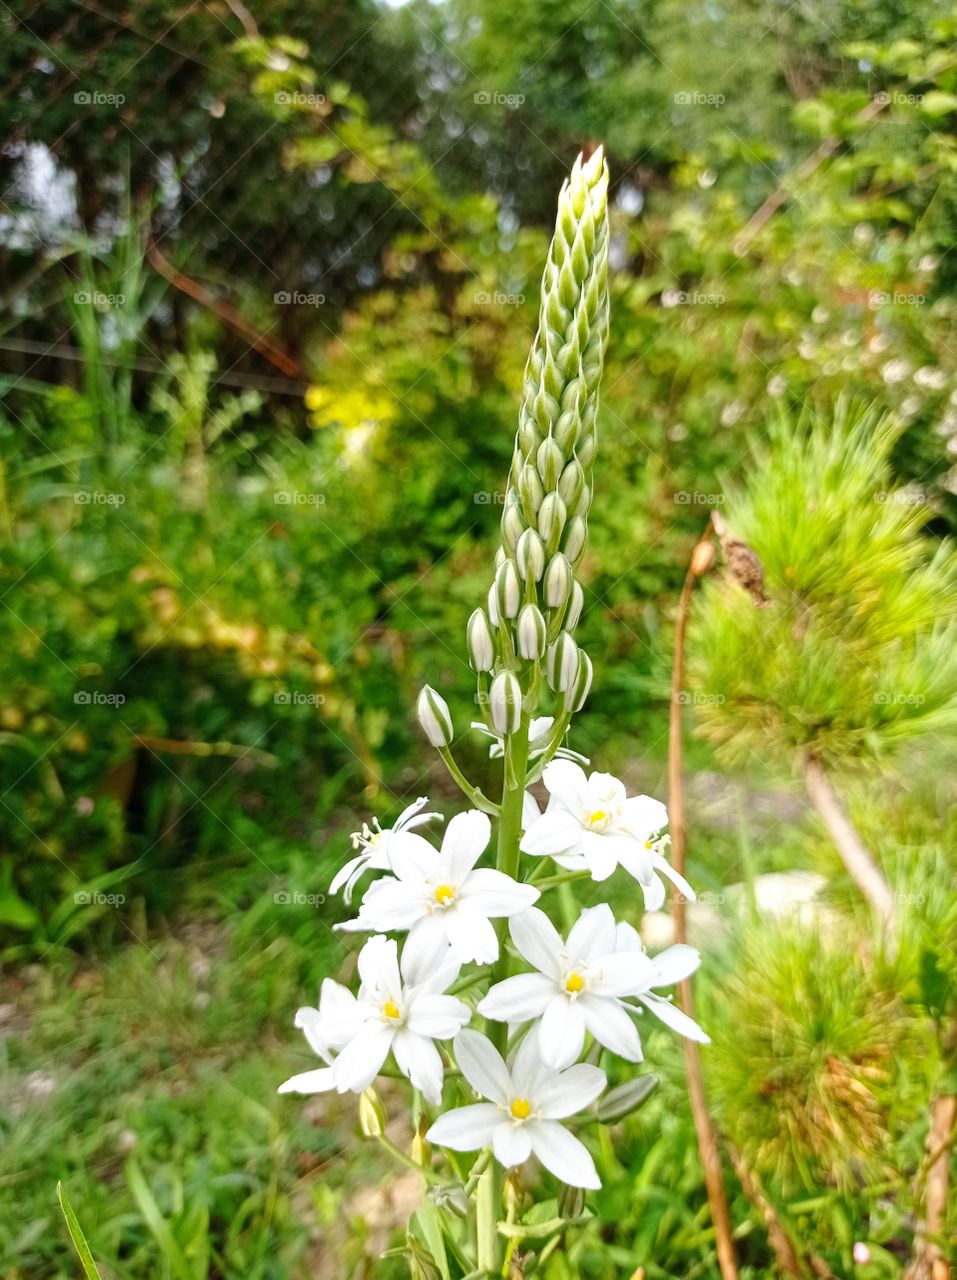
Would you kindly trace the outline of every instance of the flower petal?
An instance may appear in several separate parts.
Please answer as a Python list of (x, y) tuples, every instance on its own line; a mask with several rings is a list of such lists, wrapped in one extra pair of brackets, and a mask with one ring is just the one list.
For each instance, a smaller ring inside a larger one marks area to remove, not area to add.
[(642, 889), (645, 911), (659, 911), (664, 904), (666, 897), (666, 892), (664, 884), (660, 877), (652, 873), (652, 878), (650, 882), (639, 881)]
[(332, 1061), (328, 1052), (329, 1044), (322, 1034), (322, 1016), (317, 1008), (302, 1007), (296, 1011), (294, 1023), (296, 1027), (302, 1030), (311, 1049), (326, 1062)]
[(386, 1000), (398, 998), (402, 986), (398, 963), (397, 944), (395, 940), (378, 935), (369, 939), (360, 951), (357, 964), (361, 982), (359, 1000), (368, 1000), (375, 1004), (380, 1004)]
[(295, 1075), (278, 1086), (277, 1093), (294, 1093), (306, 1095), (330, 1091), (335, 1088), (334, 1074), (331, 1067), (323, 1067)]
[(473, 1030), (465, 1029), (457, 1034), (453, 1042), (453, 1050), (457, 1064), (466, 1080), (476, 1092), (496, 1103), (508, 1106), (511, 1089), (511, 1080), (504, 1061), (488, 1038)]
[(605, 1073), (599, 1067), (584, 1063), (578, 1063), (553, 1076), (550, 1080), (540, 1087), (534, 1098), (535, 1105), (545, 1119), (561, 1119), (579, 1112), (591, 1104), (605, 1088), (607, 1081)]
[(434, 1144), (460, 1151), (472, 1151), (490, 1144), (495, 1129), (501, 1121), (501, 1110), (492, 1103), (480, 1103), (459, 1108), (441, 1115), (432, 1125), (426, 1134), (426, 1139)]
[[(442, 927), (426, 927), (428, 922), (436, 917), (423, 917), (411, 929), (405, 942), (400, 963), (401, 975), (407, 985), (414, 986), (427, 983), (432, 991), (443, 990), (458, 977), (458, 964), (450, 954), (448, 939)], [(443, 988), (437, 985), (436, 980), (440, 974), (447, 979)]]
[(544, 1167), (568, 1185), (592, 1189), (599, 1189), (601, 1184), (591, 1156), (583, 1144), (556, 1121), (544, 1119), (526, 1124), (531, 1141), (532, 1149)]
[(335, 894), (350, 878), (353, 872), (363, 867), (368, 861), (367, 855), (363, 852), (347, 861), (338, 871), (331, 882), (329, 888), (330, 894)]
[(431, 1104), (437, 1106), (441, 1103), (444, 1070), (440, 1054), (431, 1039), (416, 1033), (410, 1027), (399, 1029), (393, 1040), (392, 1049), (395, 1060), (399, 1068)]
[(402, 881), (389, 876), (372, 883), (365, 893), (356, 927), (383, 931), (400, 930), (408, 928), (425, 913), (426, 892), (422, 882)]
[(568, 808), (577, 812), (586, 809), (590, 799), (588, 782), (581, 767), (567, 760), (554, 760), (545, 767), (543, 774), (543, 782), (549, 792)]
[(462, 885), (459, 896), (462, 902), (467, 902), (469, 907), (488, 917), (509, 917), (527, 909), (540, 897), (540, 891), (528, 884), (519, 883), (501, 871), (483, 867), (470, 873)]
[(466, 903), (461, 903), (452, 909), (440, 914), (437, 918), (442, 922), (456, 958), (462, 963), (490, 964), (498, 960), (499, 948), (497, 934), (487, 917), (474, 910)]
[(569, 810), (557, 805), (553, 810), (547, 811), (528, 826), (520, 843), (521, 852), (535, 856), (545, 856), (577, 851), (580, 845), (582, 830), (581, 822)]
[(442, 844), (441, 855), (447, 866), (451, 881), (456, 884), (467, 876), (488, 845), (491, 835), (491, 825), (488, 815), (474, 809), (455, 815), (448, 824)]
[(589, 994), (581, 998), (585, 1022), (588, 1030), (602, 1045), (629, 1061), (640, 1062), (643, 1058), (639, 1034), (630, 1016), (616, 999)]
[(495, 1157), (505, 1168), (511, 1168), (524, 1162), (531, 1154), (531, 1139), (524, 1125), (515, 1124), (510, 1121), (504, 1121), (496, 1126), (492, 1136), (492, 1146)]
[(514, 976), (494, 985), (479, 1003), (476, 1010), (483, 1016), (498, 1021), (521, 1022), (540, 1017), (556, 989), (554, 980), (540, 973), (529, 973)]
[(645, 1006), (674, 1031), (692, 1040), (705, 1044), (710, 1043), (710, 1039), (697, 1023), (670, 1001), (652, 994), (644, 994), (637, 997)]
[(621, 951), (600, 957), (594, 961), (588, 989), (597, 996), (619, 996), (634, 995), (652, 988), (656, 983), (656, 970), (650, 958), (642, 951)]
[(568, 957), (587, 962), (615, 951), (615, 920), (610, 907), (606, 903), (583, 909), (568, 935), (566, 947)]
[(624, 819), (629, 829), (636, 838), (643, 841), (648, 839), (651, 835), (660, 831), (668, 825), (667, 809), (663, 803), (645, 794), (627, 799), (622, 806)]
[(652, 958), (655, 979), (650, 985), (654, 987), (672, 985), (688, 977), (695, 972), (700, 963), (700, 955), (696, 948), (683, 944), (674, 944)]
[(585, 864), (593, 880), (602, 881), (611, 876), (619, 863), (618, 848), (628, 838), (602, 834), (595, 831), (582, 831), (581, 848)]
[(372, 1083), (386, 1058), (394, 1033), (394, 1027), (378, 1021), (368, 1023), (350, 1043), (344, 1047), (337, 1057), (332, 1068), (337, 1089), (340, 1093), (350, 1091), (358, 1093), (364, 1091)]
[(631, 924), (623, 921), (616, 924), (616, 938), (615, 951), (631, 951), (640, 952), (644, 950), (638, 930)]
[(526, 962), (542, 973), (557, 980), (561, 974), (561, 964), (559, 958), (565, 948), (562, 939), (546, 914), (535, 906), (509, 919), (509, 931), (514, 945)]
[(652, 864), (661, 874), (667, 877), (690, 902), (696, 902), (696, 893), (685, 877), (675, 870), (660, 853), (652, 851), (650, 856)]
[(413, 1034), (442, 1040), (451, 1039), (471, 1019), (471, 1009), (466, 1003), (452, 996), (426, 993), (414, 997), (410, 1004), (405, 1024)]
[(565, 1067), (576, 1060), (581, 1052), (584, 1040), (585, 1022), (580, 1000), (573, 1000), (564, 994), (557, 994), (550, 1000), (538, 1029), (538, 1043), (543, 1061), (547, 1066), (557, 1070)]
[(527, 831), (533, 822), (537, 821), (541, 814), (537, 802), (531, 792), (526, 790), (523, 795), (522, 826), (523, 831)]

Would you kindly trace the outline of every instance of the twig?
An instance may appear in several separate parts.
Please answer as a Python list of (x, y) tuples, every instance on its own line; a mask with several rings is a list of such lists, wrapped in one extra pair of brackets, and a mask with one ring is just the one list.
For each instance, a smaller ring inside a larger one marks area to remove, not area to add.
[[(708, 1107), (698, 1045), (683, 1037), (682, 1044), (689, 1095), (715, 1235), (718, 1263), (723, 1280), (739, 1280), (733, 1240), (731, 1222), (716, 1131)], [(707, 564), (708, 557), (697, 553), (696, 547), (680, 596), (676, 627), (669, 721), (668, 786), (669, 829), (671, 836), (671, 861), (675, 870), (683, 875), (686, 857), (686, 832), (684, 810), (681, 697), (684, 674), (684, 649), (688, 617), (694, 586), (699, 574), (695, 567)], [(685, 900), (675, 887), (672, 897), (675, 942), (680, 944), (686, 940)], [(693, 1000), (690, 982), (686, 979), (679, 984), (678, 1005), (687, 1014), (693, 1017)]]
[(144, 749), (157, 753), (202, 757), (227, 756), (239, 759), (249, 759), (262, 766), (275, 767), (279, 762), (278, 757), (261, 749), (223, 741), (211, 743), (183, 740), (175, 740), (148, 735), (136, 734), (132, 740), (135, 747)]

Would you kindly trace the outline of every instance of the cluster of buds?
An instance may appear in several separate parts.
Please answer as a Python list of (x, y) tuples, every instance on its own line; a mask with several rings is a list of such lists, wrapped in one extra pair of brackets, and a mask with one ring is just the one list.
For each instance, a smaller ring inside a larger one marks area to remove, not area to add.
[[(539, 328), (526, 365), (523, 398), (501, 525), (502, 538), (485, 607), (474, 610), (466, 626), (469, 662), (478, 675), (479, 701), (490, 729), (502, 736), (516, 732), (523, 714), (532, 715), (538, 702), (543, 673), (566, 721), (584, 702), (591, 686), (592, 664), (572, 638), (585, 602), (575, 572), (585, 549), (595, 453), (598, 392), (608, 328), (607, 257), (608, 253), (607, 168), (600, 150), (585, 163), (579, 158), (560, 195), (556, 226), (543, 277)], [(452, 735), (446, 706), (432, 690), (424, 690), (419, 705), (420, 719), (432, 745), (448, 746)]]

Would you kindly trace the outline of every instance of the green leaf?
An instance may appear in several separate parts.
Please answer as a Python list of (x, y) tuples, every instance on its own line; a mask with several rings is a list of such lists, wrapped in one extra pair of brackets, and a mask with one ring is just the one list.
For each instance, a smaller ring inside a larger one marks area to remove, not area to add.
[(925, 94), (920, 103), (920, 109), (923, 114), (936, 117), (944, 115), (957, 110), (957, 95), (939, 90), (932, 90)]
[(87, 1280), (101, 1280), (100, 1274), (97, 1268), (90, 1249), (76, 1215), (61, 1183), (58, 1181), (56, 1188), (57, 1197), (74, 1247), (79, 1257)]
[(166, 1220), (163, 1216), (135, 1160), (130, 1160), (126, 1169), (128, 1183), (139, 1208), (150, 1230), (159, 1244), (165, 1258), (177, 1280), (196, 1280)]

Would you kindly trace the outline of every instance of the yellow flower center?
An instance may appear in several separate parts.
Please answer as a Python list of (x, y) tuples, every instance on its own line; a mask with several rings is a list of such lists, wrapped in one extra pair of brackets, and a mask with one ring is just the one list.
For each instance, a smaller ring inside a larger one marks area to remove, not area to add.
[(513, 1117), (518, 1120), (523, 1120), (527, 1118), (531, 1111), (530, 1102), (524, 1098), (517, 1098), (512, 1102), (510, 1110)]
[(647, 850), (651, 850), (653, 846), (653, 841), (649, 840), (645, 840), (644, 846)]
[(573, 994), (579, 992), (584, 988), (585, 984), (583, 977), (578, 972), (572, 972), (568, 977), (565, 984), (566, 991)]
[(442, 884), (436, 887), (434, 896), (437, 903), (444, 905), (456, 896), (454, 887), (448, 884)]
[(384, 1017), (394, 1020), (400, 1019), (400, 1010), (394, 1001), (390, 999), (383, 1006), (382, 1010)]

